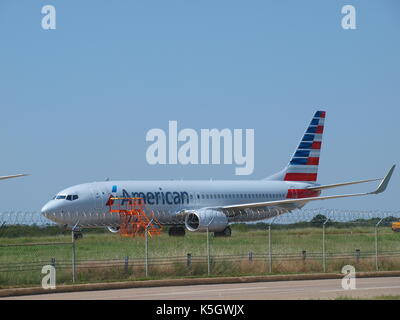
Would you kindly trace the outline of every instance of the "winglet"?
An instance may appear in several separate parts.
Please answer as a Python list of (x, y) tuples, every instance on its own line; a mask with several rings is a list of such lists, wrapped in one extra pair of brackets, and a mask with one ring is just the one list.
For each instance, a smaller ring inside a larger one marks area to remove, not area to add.
[(384, 192), (390, 180), (396, 165), (393, 165), (386, 175), (385, 177), (379, 185), (375, 191), (371, 192), (371, 194), (378, 194)]

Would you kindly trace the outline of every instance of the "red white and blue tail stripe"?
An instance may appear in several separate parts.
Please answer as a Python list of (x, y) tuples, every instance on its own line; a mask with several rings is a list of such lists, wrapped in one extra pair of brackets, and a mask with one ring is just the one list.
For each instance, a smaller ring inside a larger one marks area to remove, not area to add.
[(284, 177), (284, 181), (298, 181), (315, 182), (317, 178), (318, 169), (324, 124), (326, 113), (325, 111), (317, 111), (314, 116), (301, 141), (298, 147), (288, 165)]

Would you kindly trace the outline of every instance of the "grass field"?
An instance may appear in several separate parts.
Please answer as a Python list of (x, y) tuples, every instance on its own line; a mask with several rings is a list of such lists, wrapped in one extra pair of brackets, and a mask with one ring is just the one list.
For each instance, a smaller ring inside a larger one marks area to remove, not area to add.
[[(90, 232), (76, 242), (76, 258), (78, 262), (77, 277), (78, 282), (144, 279), (145, 242), (143, 237), (123, 238), (116, 234)], [(71, 243), (71, 234), (60, 235), (8, 238), (4, 237), (0, 238), (0, 286), (23, 285), (39, 283), (42, 276), (40, 272), (41, 266), (51, 263), (53, 257), (58, 267), (64, 264), (65, 268), (57, 268), (57, 282), (69, 283), (71, 279), (72, 244), (28, 245), (34, 243)], [(267, 230), (243, 231), (234, 229), (231, 238), (210, 237), (210, 252), (212, 260), (211, 274), (215, 276), (265, 274), (269, 273), (268, 234)], [(157, 278), (207, 275), (207, 250), (206, 233), (187, 233), (185, 237), (169, 237), (166, 233), (149, 239), (148, 253), (150, 262), (149, 273), (150, 277)], [(322, 228), (298, 228), (271, 230), (272, 273), (322, 272)], [(327, 258), (327, 272), (339, 272), (344, 264), (353, 264), (359, 272), (375, 270), (375, 231), (373, 227), (335, 228), (326, 228), (325, 244)], [(394, 233), (389, 227), (381, 227), (379, 231), (378, 246), (380, 253), (379, 266), (380, 270), (400, 270), (400, 256), (383, 256), (387, 253), (400, 253), (400, 233)], [(117, 259), (122, 261), (129, 256), (129, 268), (125, 268), (122, 262), (119, 266), (100, 267), (91, 260), (110, 260)], [(186, 264), (186, 257), (189, 252), (193, 256), (193, 262), (189, 269)], [(30, 270), (22, 271), (28, 262), (37, 262)], [(330, 254), (348, 254), (349, 256), (332, 258)], [(355, 257), (356, 248), (360, 250), (361, 258), (357, 261)], [(248, 252), (252, 252), (254, 258), (249, 262)], [(302, 251), (306, 251), (307, 259), (303, 260)], [(156, 258), (163, 258), (162, 263), (157, 263)], [(175, 261), (174, 257), (182, 257), (181, 261)], [(236, 256), (228, 260), (230, 254)], [(290, 260), (285, 255), (292, 255)]]

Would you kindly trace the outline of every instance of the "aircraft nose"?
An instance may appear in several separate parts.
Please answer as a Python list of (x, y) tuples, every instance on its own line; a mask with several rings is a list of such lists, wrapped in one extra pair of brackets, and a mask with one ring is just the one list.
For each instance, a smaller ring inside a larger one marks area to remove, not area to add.
[(50, 201), (44, 205), (41, 210), (42, 215), (46, 216), (51, 213), (54, 213), (56, 211), (57, 207), (53, 202), (54, 201)]
[(56, 203), (52, 200), (47, 203), (43, 206), (41, 210), (41, 214), (46, 218), (58, 224), (64, 224), (65, 222), (65, 218), (63, 217), (62, 210), (61, 206), (57, 203)]

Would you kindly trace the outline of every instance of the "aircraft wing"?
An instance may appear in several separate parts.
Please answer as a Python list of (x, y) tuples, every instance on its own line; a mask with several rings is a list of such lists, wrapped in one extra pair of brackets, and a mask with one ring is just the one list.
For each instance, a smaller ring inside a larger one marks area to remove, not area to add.
[(220, 207), (223, 209), (241, 209), (262, 207), (277, 206), (287, 204), (304, 204), (311, 201), (332, 199), (349, 197), (369, 195), (372, 194), (378, 194), (384, 192), (389, 182), (393, 172), (395, 168), (394, 164), (382, 180), (378, 187), (372, 192), (361, 193), (347, 194), (326, 196), (314, 197), (303, 198), (291, 199), (263, 202), (242, 204), (232, 205)]
[(306, 189), (309, 190), (322, 190), (331, 188), (335, 188), (337, 187), (350, 185), (362, 183), (370, 182), (374, 181), (383, 180), (383, 178), (379, 178), (377, 179), (372, 179), (355, 181), (340, 183), (335, 184), (323, 185), (307, 187)]
[(14, 178), (18, 177), (27, 176), (27, 174), (18, 174), (16, 175), (4, 176), (0, 176), (0, 180), (2, 180)]

